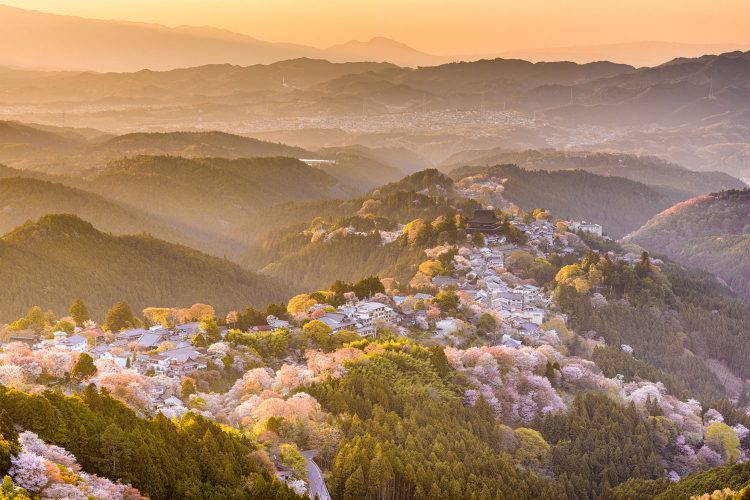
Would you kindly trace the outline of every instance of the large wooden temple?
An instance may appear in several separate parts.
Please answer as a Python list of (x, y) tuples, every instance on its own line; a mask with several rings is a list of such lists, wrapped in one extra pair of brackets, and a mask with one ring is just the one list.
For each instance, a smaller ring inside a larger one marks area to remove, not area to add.
[(469, 222), (467, 232), (472, 233), (482, 233), (487, 235), (500, 233), (501, 223), (497, 217), (494, 210), (475, 210), (472, 217)]

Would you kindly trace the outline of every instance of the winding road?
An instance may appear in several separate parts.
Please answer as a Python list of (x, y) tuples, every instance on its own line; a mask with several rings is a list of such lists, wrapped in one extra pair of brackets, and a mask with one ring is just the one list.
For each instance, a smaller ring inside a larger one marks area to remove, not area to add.
[(323, 479), (321, 470), (313, 460), (317, 454), (317, 451), (313, 450), (302, 451), (302, 454), (306, 460), (306, 471), (309, 484), (308, 493), (309, 497), (312, 499), (318, 498), (320, 500), (332, 500)]

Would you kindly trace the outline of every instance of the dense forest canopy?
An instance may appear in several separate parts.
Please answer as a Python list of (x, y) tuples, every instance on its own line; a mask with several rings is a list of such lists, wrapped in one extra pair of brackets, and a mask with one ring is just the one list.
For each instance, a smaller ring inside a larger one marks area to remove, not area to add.
[(639, 244), (653, 252), (666, 255), (683, 264), (700, 269), (708, 270), (724, 280), (736, 293), (750, 298), (750, 224), (747, 217), (750, 212), (750, 192), (746, 189), (725, 191), (697, 197), (676, 205), (656, 216), (641, 228), (628, 236), (628, 240)]
[(246, 303), (267, 303), (285, 299), (288, 292), (269, 278), (253, 274), (226, 260), (210, 256), (183, 246), (167, 243), (150, 236), (114, 236), (100, 232), (89, 223), (71, 215), (50, 215), (19, 227), (0, 238), (0, 254), (3, 264), (0, 268), (0, 317), (9, 320), (22, 314), (32, 306), (40, 304), (57, 311), (64, 311), (75, 298), (83, 298), (98, 318), (115, 302), (125, 300), (138, 310), (151, 305), (187, 305), (199, 302), (209, 302), (225, 312)]

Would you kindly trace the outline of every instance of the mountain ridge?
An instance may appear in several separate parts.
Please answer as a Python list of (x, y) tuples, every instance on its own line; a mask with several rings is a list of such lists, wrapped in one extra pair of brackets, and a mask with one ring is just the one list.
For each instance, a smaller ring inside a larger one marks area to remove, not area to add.
[(696, 197), (677, 204), (658, 214), (637, 230), (626, 236), (625, 241), (636, 243), (652, 252), (666, 255), (681, 264), (709, 271), (725, 281), (734, 292), (750, 299), (750, 232), (750, 223), (747, 218), (750, 213), (750, 189), (718, 192)]
[[(5, 35), (5, 47), (0, 47), (0, 65), (24, 67), (30, 59), (36, 61), (34, 66), (47, 68), (110, 71), (142, 69), (168, 69), (183, 66), (216, 63), (250, 64), (265, 63), (300, 57), (324, 58), (334, 61), (386, 61), (409, 67), (417, 67), (456, 61), (506, 57), (534, 60), (571, 60), (580, 63), (609, 60), (641, 66), (661, 64), (681, 54), (692, 56), (725, 51), (734, 47), (750, 48), (750, 44), (690, 44), (652, 41), (544, 48), (523, 48), (484, 53), (437, 55), (418, 50), (402, 42), (381, 36), (373, 37), (365, 41), (352, 40), (322, 48), (296, 43), (264, 41), (252, 36), (213, 26), (167, 26), (155, 23), (109, 19), (97, 19), (18, 8), (0, 4), (0, 29)], [(87, 66), (81, 68), (80, 57), (69, 57), (71, 53), (86, 54)], [(182, 46), (184, 51), (173, 49)]]
[(0, 279), (5, 285), (0, 292), (0, 319), (9, 320), (20, 315), (31, 306), (42, 303), (56, 310), (65, 310), (74, 299), (82, 297), (96, 315), (102, 315), (115, 301), (126, 300), (136, 312), (147, 306), (169, 304), (186, 304), (207, 301), (224, 312), (250, 303), (261, 304), (286, 299), (287, 291), (272, 280), (245, 270), (229, 261), (208, 255), (185, 246), (167, 242), (148, 235), (131, 235), (115, 236), (101, 232), (88, 222), (72, 214), (48, 214), (35, 221), (30, 221), (0, 237), (0, 256), (4, 264), (0, 270)]

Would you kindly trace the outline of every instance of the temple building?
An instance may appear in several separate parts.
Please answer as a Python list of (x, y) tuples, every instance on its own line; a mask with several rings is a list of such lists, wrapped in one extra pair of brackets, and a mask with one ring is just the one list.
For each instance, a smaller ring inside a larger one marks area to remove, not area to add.
[(487, 235), (500, 233), (501, 223), (497, 217), (494, 210), (475, 210), (467, 228), (467, 232), (472, 233), (482, 233)]

